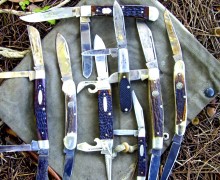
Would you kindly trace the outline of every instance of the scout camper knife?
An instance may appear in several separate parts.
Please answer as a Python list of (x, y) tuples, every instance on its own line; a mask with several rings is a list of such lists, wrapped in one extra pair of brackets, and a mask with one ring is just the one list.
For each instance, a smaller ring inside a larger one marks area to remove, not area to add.
[(168, 35), (170, 42), (174, 60), (175, 60), (173, 80), (174, 85), (175, 105), (175, 136), (174, 134), (172, 145), (168, 156), (164, 167), (161, 179), (164, 180), (168, 179), (168, 177), (172, 169), (178, 155), (183, 137), (184, 133), (185, 133), (187, 120), (187, 96), (186, 92), (185, 71), (185, 65), (183, 60), (182, 53), (179, 41), (174, 28), (171, 19), (170, 19), (168, 11), (165, 11), (164, 16), (164, 18)]
[(144, 21), (137, 19), (137, 27), (144, 55), (146, 62), (146, 67), (147, 65), (149, 71), (148, 76), (149, 99), (150, 103), (149, 102), (150, 107), (152, 131), (152, 147), (150, 164), (149, 169), (148, 176), (148, 180), (157, 179), (160, 163), (161, 151), (163, 147), (163, 133), (164, 119), (163, 106), (161, 92), (161, 87), (160, 82), (158, 65), (155, 48), (154, 45), (152, 33)]
[(66, 41), (62, 35), (58, 33), (56, 39), (56, 47), (58, 62), (59, 65), (62, 78), (61, 79), (63, 82), (62, 89), (65, 95), (65, 111), (66, 109), (65, 116), (65, 136), (63, 140), (64, 142), (64, 147), (65, 159), (64, 166), (63, 179), (66, 180), (70, 179), (72, 174), (72, 170), (74, 166), (74, 156), (76, 147), (77, 139), (77, 108), (76, 89), (75, 84), (73, 80), (71, 67), (69, 51), (68, 46)]
[[(29, 15), (21, 16), (20, 19), (21, 19), (28, 22), (39, 22), (57, 19), (60, 19), (74, 17), (82, 17), (103, 16), (113, 16), (113, 7), (111, 6), (105, 6), (85, 5), (87, 6), (73, 7), (65, 7), (57, 8), (43, 12), (35, 13)], [(159, 16), (159, 12), (158, 9), (152, 6), (140, 5), (122, 5), (122, 10), (124, 14), (124, 16), (135, 17), (143, 18), (147, 20), (153, 21), (157, 20)]]
[(3, 78), (25, 77), (29, 77), (30, 81), (31, 80), (35, 79), (34, 104), (35, 113), (37, 128), (38, 141), (32, 141), (31, 144), (18, 145), (0, 146), (0, 152), (4, 152), (25, 151), (38, 151), (39, 156), (38, 161), (38, 167), (36, 179), (39, 180), (44, 180), (48, 179), (48, 163), (49, 149), (48, 130), (47, 125), (46, 102), (46, 93), (45, 72), (44, 65), (43, 56), (40, 37), (39, 33), (36, 28), (30, 26), (27, 27), (33, 56), (35, 67), (34, 66), (35, 72), (31, 71), (9, 72), (4, 72), (1, 76), (0, 72), (0, 77)]
[(137, 180), (144, 180), (146, 179), (147, 169), (147, 152), (146, 137), (145, 124), (144, 119), (143, 110), (136, 96), (134, 91), (132, 91), (133, 107), (134, 105), (135, 114), (138, 127), (138, 130), (128, 130), (122, 129), (124, 130), (118, 129), (114, 130), (114, 135), (121, 135), (119, 136), (126, 135), (130, 135), (137, 136), (138, 138), (138, 173)]
[[(106, 168), (107, 174), (108, 179), (111, 180), (112, 163), (112, 159), (113, 137), (113, 123), (112, 104), (112, 100), (110, 83), (108, 81), (108, 74), (107, 57), (105, 56), (96, 56), (95, 59), (96, 67), (98, 76), (97, 81), (98, 79), (97, 83), (100, 85), (98, 89), (98, 105), (99, 123), (100, 139), (97, 138), (93, 141), (97, 141), (97, 145), (96, 146), (92, 146), (85, 142), (77, 145), (77, 149), (79, 150), (88, 152), (93, 151), (100, 151), (102, 152), (100, 153), (105, 155)], [(96, 35), (94, 41), (94, 48), (97, 49), (101, 48), (101, 49), (105, 48), (104, 42), (102, 40), (98, 35)]]

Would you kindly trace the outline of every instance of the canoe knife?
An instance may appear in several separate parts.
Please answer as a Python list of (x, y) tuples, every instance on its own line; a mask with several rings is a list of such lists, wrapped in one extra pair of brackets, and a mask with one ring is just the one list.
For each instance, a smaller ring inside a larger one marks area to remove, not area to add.
[(56, 47), (58, 62), (59, 65), (62, 78), (61, 79), (63, 83), (62, 88), (63, 91), (65, 95), (65, 136), (63, 140), (64, 144), (65, 161), (64, 164), (63, 178), (64, 180), (68, 180), (70, 179), (72, 174), (72, 170), (74, 166), (74, 158), (77, 141), (77, 109), (76, 88), (73, 79), (71, 67), (69, 51), (68, 46), (66, 41), (62, 35), (58, 33), (56, 39)]
[(34, 109), (36, 120), (37, 129), (38, 141), (32, 141), (31, 144), (16, 145), (0, 146), (0, 152), (4, 152), (27, 151), (38, 151), (39, 156), (38, 159), (38, 164), (36, 180), (48, 180), (48, 162), (49, 150), (48, 129), (47, 124), (46, 101), (46, 90), (45, 73), (43, 57), (41, 42), (40, 35), (37, 29), (31, 26), (27, 26), (32, 53), (35, 67), (34, 66), (35, 72), (31, 71), (28, 74), (28, 71), (18, 72), (7, 72), (8, 78), (22, 77), (26, 77), (28, 76), (31, 80), (35, 79), (34, 98)]
[(171, 19), (170, 19), (168, 11), (166, 10), (164, 14), (164, 18), (167, 31), (171, 46), (174, 62), (175, 60), (173, 79), (174, 86), (175, 104), (175, 132), (172, 143), (171, 148), (164, 167), (162, 175), (161, 180), (167, 180), (172, 169), (178, 155), (183, 138), (184, 132), (185, 134), (187, 119), (187, 96), (186, 92), (185, 71), (185, 65), (183, 59), (181, 48), (179, 41), (172, 23)]
[[(99, 123), (99, 127), (100, 137), (95, 139), (94, 141), (97, 142), (97, 146), (92, 146), (85, 142), (77, 145), (77, 149), (79, 150), (88, 152), (93, 151), (100, 151), (102, 152), (100, 153), (105, 155), (105, 161), (108, 180), (111, 180), (112, 162), (113, 156), (112, 158), (113, 138), (113, 122), (112, 103), (112, 99), (111, 88), (110, 84), (108, 80), (108, 74), (107, 57), (105, 56), (96, 56), (95, 59), (96, 67), (98, 76), (97, 79), (97, 84), (101, 85), (96, 87), (98, 87), (96, 93), (98, 90), (98, 105)], [(101, 38), (97, 35), (96, 34), (94, 41), (94, 48), (96, 49), (100, 49), (98, 48), (104, 49), (105, 47), (104, 43)], [(86, 85), (90, 85), (89, 83)]]
[(148, 76), (149, 101), (151, 119), (152, 139), (152, 145), (151, 156), (148, 175), (148, 179), (150, 180), (157, 179), (159, 169), (160, 165), (161, 152), (163, 147), (163, 135), (164, 119), (163, 104), (162, 100), (161, 89), (159, 73), (158, 65), (155, 48), (154, 46), (153, 37), (151, 31), (146, 24), (147, 23), (141, 20), (142, 19), (137, 19), (136, 24), (137, 22), (137, 27), (144, 55), (146, 61), (146, 65), (149, 71)]

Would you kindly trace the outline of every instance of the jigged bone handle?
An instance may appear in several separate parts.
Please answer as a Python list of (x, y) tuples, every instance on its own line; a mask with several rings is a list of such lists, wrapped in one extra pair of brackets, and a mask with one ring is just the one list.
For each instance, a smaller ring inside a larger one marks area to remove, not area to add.
[(131, 87), (129, 79), (129, 73), (123, 73), (118, 76), (120, 76), (119, 79), (120, 80), (119, 83), (119, 91), (120, 105), (121, 111), (127, 113), (125, 112), (130, 112), (130, 111), (132, 107), (132, 100)]
[(185, 65), (183, 61), (181, 60), (180, 60), (176, 62), (174, 68), (174, 85), (175, 103), (175, 110), (176, 130), (175, 130), (178, 135), (182, 135), (185, 133), (187, 117), (187, 95), (186, 91), (185, 72)]
[(138, 137), (138, 176), (146, 176), (147, 172), (147, 161), (148, 163), (147, 159), (146, 144), (146, 138), (144, 137)]
[(98, 103), (99, 123), (100, 135), (100, 139), (113, 139), (113, 118), (112, 105), (112, 101), (111, 90), (99, 90), (98, 93)]
[(35, 98), (34, 102), (35, 112), (37, 127), (37, 131), (39, 141), (40, 140), (48, 140), (48, 132), (47, 121), (46, 104), (46, 92), (45, 79), (36, 79), (35, 82)]

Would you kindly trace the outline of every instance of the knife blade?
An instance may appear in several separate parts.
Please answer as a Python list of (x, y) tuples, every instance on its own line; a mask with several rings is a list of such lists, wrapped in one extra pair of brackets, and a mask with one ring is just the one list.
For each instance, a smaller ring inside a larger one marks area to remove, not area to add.
[(185, 134), (187, 119), (187, 95), (186, 91), (185, 70), (185, 65), (183, 59), (181, 48), (179, 41), (172, 23), (171, 19), (170, 19), (168, 11), (165, 11), (164, 15), (164, 19), (168, 35), (170, 42), (174, 60), (175, 61), (173, 79), (174, 86), (175, 104), (175, 133), (172, 142), (171, 148), (165, 164), (161, 179), (164, 180), (168, 179), (170, 173), (172, 169), (178, 155), (183, 138), (184, 133)]
[(122, 112), (128, 112), (131, 110), (132, 106), (132, 102), (131, 87), (130, 83), (129, 66), (129, 60), (127, 46), (126, 34), (124, 20), (124, 16), (121, 8), (117, 1), (114, 1), (113, 10), (113, 17), (115, 32), (118, 50), (118, 62), (119, 82), (119, 89), (120, 103), (120, 107)]
[(38, 168), (37, 175), (36, 179), (42, 180), (44, 179), (48, 179), (48, 163), (49, 149), (48, 130), (47, 123), (46, 102), (46, 90), (45, 73), (42, 49), (40, 35), (37, 29), (32, 26), (27, 26), (29, 37), (35, 67), (34, 68), (36, 73), (35, 80), (35, 91), (34, 106), (36, 119), (37, 127), (37, 132), (39, 141), (38, 141), (40, 148), (38, 152), (39, 156), (38, 163)]
[[(113, 16), (113, 7), (111, 6), (96, 6), (86, 5), (88, 6), (74, 7), (65, 7), (57, 8), (49, 10), (43, 12), (35, 13), (28, 15), (23, 16), (19, 17), (24, 21), (31, 22), (39, 22), (51, 20), (67, 18), (74, 17), (81, 17), (102, 16)], [(159, 18), (159, 13), (158, 9), (152, 6), (140, 5), (123, 5), (122, 7), (121, 5), (124, 15), (126, 16), (143, 18), (151, 21), (155, 21)]]
[(74, 157), (77, 141), (77, 108), (76, 91), (75, 82), (74, 84), (72, 73), (68, 45), (64, 37), (59, 33), (58, 32), (56, 39), (56, 49), (58, 61), (59, 66), (62, 78), (61, 79), (63, 82), (62, 89), (65, 95), (65, 129), (64, 146), (65, 160), (64, 164), (63, 179), (67, 179), (66, 180), (71, 178), (72, 172), (74, 165)]
[[(112, 158), (113, 136), (113, 123), (112, 102), (111, 89), (110, 84), (108, 80), (108, 76), (109, 76), (108, 72), (107, 57), (102, 55), (103, 56), (96, 56), (95, 59), (96, 67), (98, 76), (97, 78), (98, 82), (101, 86), (97, 89), (98, 93), (98, 105), (99, 123), (99, 127), (100, 135), (99, 139), (97, 138), (94, 140), (97, 142), (97, 146), (92, 146), (87, 143), (82, 143), (77, 145), (77, 149), (80, 150), (88, 152), (93, 151), (100, 151), (102, 152), (100, 153), (105, 155), (105, 162), (106, 166), (107, 178), (110, 180), (112, 176)], [(97, 35), (96, 34), (94, 41), (94, 48), (96, 49), (100, 49), (98, 48), (104, 49), (105, 47), (104, 43), (101, 38)], [(88, 82), (89, 86), (90, 82)], [(79, 92), (78, 89), (77, 92)]]
[(13, 78), (28, 77), (30, 81), (34, 80), (35, 78), (35, 71), (16, 71), (18, 72), (13, 71), (11, 72), (0, 72), (0, 79), (6, 79)]
[(151, 134), (152, 138), (152, 147), (150, 164), (149, 169), (148, 176), (148, 180), (157, 179), (160, 163), (161, 152), (163, 147), (163, 136), (164, 118), (163, 105), (162, 98), (160, 81), (158, 65), (152, 34), (145, 22), (138, 18), (136, 22), (137, 24), (138, 33), (139, 35), (146, 62), (146, 66), (147, 66), (149, 71), (148, 78), (149, 100), (150, 110), (152, 130)]
[[(91, 49), (91, 43), (90, 26), (90, 18), (88, 17), (80, 17), (80, 27), (81, 37), (80, 35), (81, 41), (81, 51), (83, 52)], [(91, 76), (92, 72), (93, 63), (92, 62), (92, 57), (86, 56), (82, 56), (82, 69), (83, 75), (85, 78), (89, 78)]]

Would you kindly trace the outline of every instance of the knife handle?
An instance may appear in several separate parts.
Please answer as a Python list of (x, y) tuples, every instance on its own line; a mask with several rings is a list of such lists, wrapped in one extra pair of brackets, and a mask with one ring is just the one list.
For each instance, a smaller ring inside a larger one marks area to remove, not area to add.
[(48, 157), (49, 155), (48, 150), (43, 150), (46, 152), (40, 152), (43, 153), (39, 155), (38, 160), (38, 164), (37, 171), (36, 180), (48, 180)]
[(129, 73), (120, 73), (119, 76), (119, 93), (120, 103), (120, 107), (122, 112), (129, 112), (131, 110), (132, 106), (132, 99), (131, 88), (129, 78)]
[(185, 65), (183, 61), (181, 60), (180, 60), (176, 62), (174, 68), (174, 81), (175, 107), (176, 111), (175, 115), (176, 123), (176, 132), (178, 135), (182, 135), (185, 133), (187, 117), (187, 96), (186, 91), (185, 72)]
[(48, 140), (48, 131), (47, 122), (46, 105), (46, 92), (45, 79), (36, 79), (35, 82), (35, 97), (34, 101), (35, 113), (36, 118), (38, 139), (41, 140)]
[(155, 149), (162, 149), (163, 145), (163, 137), (164, 119), (163, 104), (162, 99), (161, 88), (159, 76), (159, 71), (156, 67), (155, 69), (150, 69), (149, 74), (148, 86), (149, 88), (149, 101), (152, 125), (152, 148)]
[(112, 105), (112, 101), (111, 90), (99, 90), (98, 93), (98, 102), (99, 120), (100, 138), (101, 139), (113, 139), (113, 118)]
[(147, 171), (147, 156), (146, 147), (147, 149), (146, 142), (146, 138), (144, 137), (138, 137), (138, 176), (146, 177)]
[[(123, 13), (125, 17), (130, 17), (143, 18), (149, 20), (149, 8), (148, 6), (134, 5), (128, 5), (124, 6), (121, 6)], [(92, 13), (97, 16), (113, 16), (113, 6), (92, 6)]]
[(77, 111), (76, 94), (75, 94), (71, 96), (65, 95), (65, 103), (66, 115), (65, 130), (65, 134), (70, 133), (72, 132), (77, 133)]

